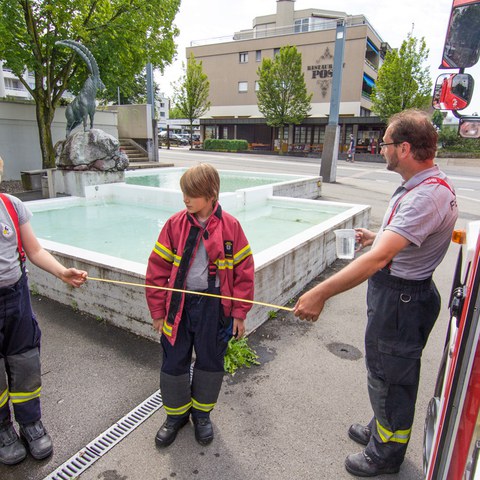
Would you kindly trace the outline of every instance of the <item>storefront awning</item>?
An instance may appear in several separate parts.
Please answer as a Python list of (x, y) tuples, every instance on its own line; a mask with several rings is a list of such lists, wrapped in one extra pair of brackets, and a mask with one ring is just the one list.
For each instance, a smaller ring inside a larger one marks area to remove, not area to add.
[(364, 72), (363, 79), (367, 84), (369, 87), (373, 87), (375, 85), (375, 81), (370, 77), (366, 74)]
[(374, 52), (378, 54), (379, 53), (377, 47), (370, 41), (371, 40), (367, 38), (367, 44)]

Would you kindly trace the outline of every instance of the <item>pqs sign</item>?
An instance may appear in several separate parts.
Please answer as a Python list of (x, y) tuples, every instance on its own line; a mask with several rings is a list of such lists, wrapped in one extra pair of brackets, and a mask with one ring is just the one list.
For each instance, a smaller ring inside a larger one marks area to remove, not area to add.
[(332, 78), (333, 76), (333, 64), (322, 64), (320, 65), (313, 65), (307, 66), (307, 71), (311, 71), (311, 78), (314, 79), (323, 79)]

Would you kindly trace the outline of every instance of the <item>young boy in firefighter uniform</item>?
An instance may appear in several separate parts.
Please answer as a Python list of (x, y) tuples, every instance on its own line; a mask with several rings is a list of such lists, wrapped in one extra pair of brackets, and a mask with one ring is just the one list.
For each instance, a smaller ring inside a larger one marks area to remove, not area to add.
[[(52, 441), (41, 421), (40, 395), (41, 389), (40, 340), (41, 333), (31, 306), (25, 263), (25, 254), (32, 263), (72, 286), (78, 287), (85, 282), (88, 273), (72, 268), (66, 269), (49, 253), (40, 246), (29, 222), (32, 214), (22, 202), (14, 196), (0, 194), (0, 223), (1, 227), (0, 266), (0, 438), (0, 463), (11, 465), (17, 464), (26, 457), (27, 452), (11, 421), (10, 404), (12, 404), (15, 418), (20, 427), (20, 435), (34, 459), (42, 459), (48, 457), (53, 451)], [(3, 161), (0, 157), (0, 182), (3, 171)]]
[[(195, 430), (195, 438), (201, 445), (208, 445), (213, 439), (214, 434), (209, 414), (217, 402), (224, 374), (224, 357), (228, 342), (232, 335), (243, 336), (245, 329), (245, 318), (252, 304), (236, 300), (148, 288), (145, 295), (153, 321), (153, 328), (160, 333), (163, 356), (160, 378), (161, 393), (167, 418), (155, 437), (157, 446), (166, 447), (174, 441), (179, 430), (187, 423), (191, 414)], [(218, 202), (220, 183), (218, 172), (210, 164), (201, 164), (188, 169), (179, 180), (186, 209), (174, 215), (167, 221), (149, 258), (145, 284), (251, 300), (254, 293), (254, 263), (250, 246), (238, 221), (223, 210)], [(190, 374), (193, 348), (195, 351), (195, 363), (191, 379)]]

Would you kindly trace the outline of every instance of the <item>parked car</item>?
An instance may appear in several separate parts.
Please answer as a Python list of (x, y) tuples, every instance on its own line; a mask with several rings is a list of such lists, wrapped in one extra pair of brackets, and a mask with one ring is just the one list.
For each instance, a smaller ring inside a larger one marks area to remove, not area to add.
[(195, 133), (191, 135), (190, 133), (180, 133), (182, 134), (178, 134), (178, 135), (187, 140), (187, 141), (189, 145), (191, 140), (195, 145), (195, 141), (196, 142), (198, 143), (200, 140), (200, 135)]
[(177, 135), (179, 136), (183, 139), (187, 141), (187, 143), (190, 143), (190, 134), (186, 133), (182, 133)]
[[(168, 137), (170, 144), (175, 145), (188, 145), (189, 143), (188, 139), (186, 139), (175, 133), (171, 131), (170, 130)], [(159, 133), (159, 140), (162, 144), (166, 144), (167, 142), (167, 132), (166, 130)]]

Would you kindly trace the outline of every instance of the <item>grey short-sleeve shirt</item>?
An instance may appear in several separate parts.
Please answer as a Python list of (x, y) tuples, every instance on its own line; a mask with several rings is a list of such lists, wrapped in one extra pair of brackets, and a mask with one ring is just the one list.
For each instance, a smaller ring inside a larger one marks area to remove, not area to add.
[[(21, 275), (21, 271), (17, 246), (17, 233), (14, 225), (3, 202), (0, 199), (0, 224), (1, 230), (0, 263), (0, 288), (12, 285), (18, 281)], [(28, 222), (32, 216), (30, 210), (16, 196), (6, 195), (11, 201), (18, 215), (19, 224), (22, 225)]]
[[(438, 265), (443, 259), (450, 243), (452, 234), (458, 214), (458, 209), (453, 188), (444, 173), (435, 166), (416, 175), (407, 181), (393, 195), (383, 221), (382, 226), (377, 236), (377, 241), (384, 230), (390, 230), (397, 233), (410, 241), (409, 245), (395, 256), (390, 267), (391, 274), (408, 280), (422, 280), (431, 276)], [(449, 184), (451, 189), (440, 183), (424, 182), (431, 177), (436, 177), (443, 180)], [(392, 217), (392, 210), (396, 207), (395, 211)]]

